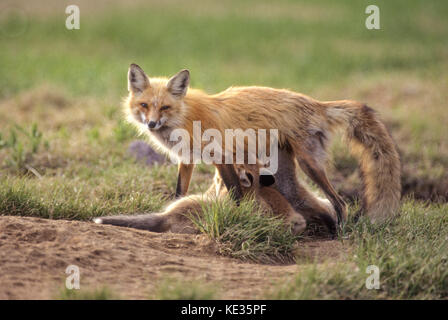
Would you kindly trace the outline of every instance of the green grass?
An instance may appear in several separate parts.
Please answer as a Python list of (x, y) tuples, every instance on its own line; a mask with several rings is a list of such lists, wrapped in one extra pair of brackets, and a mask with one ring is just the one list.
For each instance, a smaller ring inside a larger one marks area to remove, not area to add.
[(290, 262), (294, 259), (293, 250), (299, 237), (293, 235), (289, 229), (285, 226), (284, 221), (263, 211), (253, 197), (246, 197), (238, 207), (229, 197), (223, 199), (209, 201), (202, 203), (202, 207), (203, 215), (197, 216), (192, 218), (195, 224), (201, 232), (206, 234), (218, 243), (218, 252), (221, 254), (245, 260), (264, 263), (280, 263)]
[(150, 299), (163, 300), (208, 300), (219, 299), (219, 291), (216, 285), (199, 280), (184, 280), (179, 278), (165, 277), (157, 284), (154, 290), (149, 297)]
[[(9, 136), (4, 138), (2, 133), (0, 131), (0, 149), (10, 149), (9, 156), (4, 160), (6, 166), (9, 167), (18, 172), (23, 171), (28, 169), (36, 174), (27, 164), (39, 150), (43, 143), (48, 150), (48, 141), (42, 142), (42, 134), (38, 129), (37, 124), (33, 123), (29, 132), (17, 124), (12, 128), (10, 128)], [(22, 139), (17, 136), (20, 134)], [(27, 140), (24, 143), (23, 140)]]
[[(130, 62), (138, 62), (152, 75), (172, 74), (185, 66), (191, 68), (193, 85), (212, 90), (222, 89), (230, 85), (260, 83), (275, 86), (286, 86), (308, 91), (318, 84), (330, 84), (341, 80), (351, 73), (390, 72), (408, 70), (424, 72), (429, 69), (437, 73), (446, 48), (446, 1), (432, 1), (429, 5), (424, 0), (380, 2), (382, 31), (369, 31), (364, 27), (366, 1), (340, 1), (336, 4), (327, 0), (310, 3), (304, 2), (278, 1), (275, 6), (267, 1), (230, 1), (227, 5), (211, 4), (204, 1), (161, 5), (153, 4), (128, 8), (124, 13), (111, 6), (83, 16), (81, 30), (67, 31), (58, 10), (52, 18), (29, 16), (29, 29), (22, 36), (3, 39), (4, 49), (1, 53), (0, 92), (5, 97), (42, 81), (60, 84), (77, 94), (103, 95), (110, 92), (116, 97), (125, 93), (124, 75)], [(211, 12), (201, 14), (202, 7)]]
[(120, 299), (118, 295), (105, 286), (101, 288), (97, 288), (92, 290), (86, 289), (69, 289), (65, 288), (58, 293), (55, 299), (62, 300), (115, 300)]
[[(35, 216), (49, 218), (79, 219), (84, 220), (97, 216), (122, 213), (151, 212), (160, 210), (167, 197), (155, 187), (151, 191), (151, 175), (143, 180), (136, 182), (126, 169), (122, 167), (124, 171), (120, 173), (119, 169), (112, 173), (107, 172), (100, 175), (93, 175), (86, 171), (80, 179), (71, 184), (67, 184), (65, 177), (54, 177), (50, 179), (38, 179), (28, 176), (13, 179), (9, 178), (0, 180), (0, 215), (12, 215)], [(135, 177), (140, 173), (134, 168)], [(152, 173), (158, 176), (155, 169)], [(37, 193), (35, 188), (39, 188), (40, 192)]]
[[(400, 217), (392, 222), (379, 225), (372, 225), (368, 221), (362, 220), (355, 224), (348, 224), (345, 231), (345, 236), (353, 249), (345, 261), (331, 261), (318, 265), (314, 264), (305, 267), (293, 280), (278, 287), (267, 294), (267, 298), (286, 299), (312, 299), (316, 298), (333, 299), (446, 299), (448, 295), (448, 261), (447, 257), (448, 235), (448, 205), (426, 205), (409, 200), (402, 206)], [(365, 285), (368, 275), (365, 270), (370, 264), (379, 267), (380, 277), (380, 289), (367, 289)]]
[[(66, 219), (90, 220), (94, 216), (158, 211), (173, 198), (176, 182), (176, 167), (170, 164), (148, 167), (135, 161), (126, 151), (131, 141), (143, 138), (123, 120), (119, 102), (127, 94), (126, 71), (131, 62), (139, 63), (150, 76), (169, 76), (183, 68), (191, 69), (191, 85), (213, 93), (234, 85), (261, 85), (290, 88), (320, 99), (357, 99), (378, 110), (388, 126), (400, 150), (403, 166), (404, 182), (428, 184), (427, 192), (442, 192), (448, 178), (448, 141), (446, 137), (448, 87), (448, 2), (416, 0), (376, 1), (381, 13), (381, 31), (368, 31), (364, 25), (366, 7), (370, 1), (245, 1), (164, 1), (138, 2), (117, 7), (115, 2), (105, 5), (85, 2), (81, 5), (81, 30), (65, 30), (64, 4), (59, 1), (48, 0), (36, 7), (30, 1), (17, 1), (17, 6), (25, 8), (28, 26), (24, 33), (13, 35), (21, 28), (20, 21), (0, 19), (0, 214)], [(326, 263), (313, 262), (300, 272), (295, 280), (269, 294), (277, 298), (446, 298), (446, 205), (422, 204), (410, 200), (404, 203), (402, 216), (391, 225), (375, 227), (362, 223), (347, 225), (344, 242), (351, 248), (343, 259)], [(197, 222), (203, 231), (219, 242), (221, 253), (252, 261), (288, 261), (294, 240), (287, 232), (282, 232), (277, 220), (249, 213), (256, 210), (250, 202), (239, 208), (225, 201), (209, 205), (203, 220)], [(348, 154), (344, 142), (334, 144), (331, 149), (334, 166), (328, 168), (338, 190), (355, 189), (360, 181), (354, 173), (357, 164)], [(195, 170), (190, 193), (204, 191), (210, 185), (213, 169), (202, 164)], [(365, 266), (373, 263), (380, 267), (382, 287), (379, 291), (365, 289)], [(203, 296), (194, 292), (186, 296)]]

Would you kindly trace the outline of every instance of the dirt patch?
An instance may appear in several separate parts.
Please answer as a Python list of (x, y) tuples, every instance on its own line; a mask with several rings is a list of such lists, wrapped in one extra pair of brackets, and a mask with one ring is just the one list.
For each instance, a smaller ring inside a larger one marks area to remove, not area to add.
[[(417, 200), (428, 201), (435, 203), (444, 203), (448, 202), (448, 175), (436, 179), (432, 179), (417, 177), (410, 173), (410, 170), (403, 170), (401, 179), (402, 189), (402, 198), (410, 196)], [(348, 202), (352, 203), (362, 198), (362, 185), (357, 170), (348, 174), (336, 171), (331, 173), (332, 177), (331, 181), (340, 195)]]
[[(85, 222), (56, 220), (24, 217), (2, 216), (0, 220), (0, 299), (50, 299), (56, 297), (60, 289), (64, 288), (66, 276), (65, 271), (68, 265), (77, 265), (81, 272), (80, 281), (81, 289), (107, 286), (124, 298), (143, 299), (148, 298), (160, 279), (167, 276), (185, 279), (199, 279), (204, 282), (216, 283), (221, 290), (220, 298), (229, 299), (252, 299), (258, 297), (275, 283), (290, 276), (299, 270), (301, 263), (288, 265), (264, 265), (241, 262), (237, 260), (216, 255), (214, 243), (202, 235), (162, 234)], [(344, 245), (336, 241), (319, 240), (305, 242), (300, 246), (298, 254), (299, 259), (324, 260), (328, 258), (335, 259), (345, 251)]]

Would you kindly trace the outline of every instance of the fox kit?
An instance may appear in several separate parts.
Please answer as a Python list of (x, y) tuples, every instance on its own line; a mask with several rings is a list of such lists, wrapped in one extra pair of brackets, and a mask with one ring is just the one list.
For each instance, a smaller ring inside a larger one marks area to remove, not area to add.
[[(287, 208), (280, 210), (283, 212), (298, 212), (305, 220), (307, 226), (310, 226), (310, 231), (318, 231), (325, 234), (336, 235), (337, 231), (336, 218), (336, 213), (334, 208), (328, 199), (324, 199), (317, 196), (299, 183), (295, 176), (295, 171), (283, 166), (276, 175), (267, 174), (259, 175), (260, 168), (253, 165), (235, 165), (240, 178), (241, 185), (244, 187), (252, 183), (251, 180), (259, 181), (259, 187), (255, 188), (258, 198), (262, 201), (268, 202), (273, 208), (286, 207), (284, 202), (279, 203), (276, 199), (283, 198), (287, 199)], [(278, 189), (278, 185), (277, 178), (281, 180), (284, 179), (292, 179), (288, 183), (294, 187), (286, 192), (289, 198), (283, 196)], [(261, 170), (266, 169), (261, 166)], [(251, 178), (254, 176), (260, 178)]]
[[(191, 233), (198, 233), (197, 229), (189, 216), (201, 214), (203, 209), (202, 202), (224, 197), (228, 193), (218, 172), (216, 171), (213, 184), (204, 195), (193, 195), (184, 197), (176, 201), (167, 207), (164, 212), (130, 216), (115, 216), (103, 217), (94, 219), (94, 222), (101, 224), (108, 224), (147, 230), (155, 232)], [(258, 171), (248, 172), (243, 166), (235, 169), (238, 176), (241, 180), (242, 189), (244, 194), (254, 193), (255, 198), (263, 209), (283, 218), (290, 227), (293, 234), (300, 234), (306, 229), (306, 222), (304, 218), (292, 208), (288, 201), (276, 190), (264, 185), (265, 181), (270, 184), (268, 176), (259, 176)], [(270, 176), (273, 184), (273, 176)]]
[[(255, 197), (262, 207), (267, 209), (275, 214), (284, 218), (287, 223), (291, 226), (293, 234), (297, 234), (301, 233), (305, 230), (307, 223), (302, 214), (294, 209), (285, 197), (280, 194), (277, 190), (271, 187), (275, 182), (274, 176), (266, 174), (264, 175), (260, 175), (260, 167), (258, 164), (250, 165), (247, 164), (243, 165), (235, 165), (235, 168), (240, 180), (241, 185), (244, 192), (252, 191), (255, 195)], [(215, 177), (219, 182), (220, 177), (216, 174)]]
[[(363, 209), (372, 221), (383, 220), (397, 213), (401, 193), (400, 172), (400, 160), (392, 138), (374, 110), (359, 102), (346, 100), (336, 101), (318, 101), (308, 96), (287, 90), (264, 87), (232, 87), (218, 94), (209, 95), (199, 90), (188, 89), (190, 75), (188, 70), (182, 70), (170, 79), (158, 78), (149, 78), (139, 66), (132, 64), (128, 72), (128, 84), (129, 94), (126, 103), (130, 121), (136, 124), (149, 135), (154, 144), (168, 154), (173, 146), (169, 138), (171, 132), (177, 128), (185, 129), (193, 138), (193, 121), (201, 121), (201, 130), (216, 129), (224, 136), (224, 129), (278, 129), (279, 151), (283, 156), (279, 168), (283, 165), (294, 170), (288, 173), (294, 177), (283, 180), (277, 179), (278, 191), (289, 199), (294, 198), (289, 194), (296, 185), (295, 160), (309, 178), (318, 185), (329, 199), (336, 211), (339, 223), (346, 219), (346, 205), (328, 180), (325, 169), (327, 149), (331, 134), (339, 127), (344, 128), (353, 153), (358, 156), (364, 185), (363, 202)], [(243, 194), (233, 165), (215, 164), (227, 189), (233, 188), (233, 195), (238, 200)], [(186, 195), (194, 165), (180, 162), (176, 196)], [(303, 201), (302, 196), (295, 194), (294, 199)], [(310, 204), (309, 211), (319, 210)]]
[(275, 178), (275, 184), (271, 185), (274, 188), (284, 196), (296, 211), (300, 213), (305, 219), (308, 225), (316, 227), (315, 229), (322, 230), (322, 227), (331, 234), (336, 234), (336, 225), (337, 215), (335, 209), (328, 199), (324, 199), (317, 196), (305, 186), (298, 181), (296, 174), (296, 166), (291, 154), (284, 150), (279, 150), (278, 159), (278, 170), (274, 176)]

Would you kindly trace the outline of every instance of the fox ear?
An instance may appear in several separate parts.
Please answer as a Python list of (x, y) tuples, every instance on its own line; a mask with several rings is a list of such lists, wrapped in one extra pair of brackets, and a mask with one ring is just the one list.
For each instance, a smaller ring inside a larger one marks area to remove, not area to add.
[(244, 174), (240, 174), (240, 182), (241, 186), (248, 188), (250, 188), (252, 186), (253, 182), (253, 176), (249, 173), (245, 171)]
[(264, 174), (259, 176), (259, 181), (260, 185), (268, 187), (269, 186), (273, 185), (275, 183), (275, 179), (273, 175), (271, 174)]
[(174, 96), (178, 98), (180, 98), (184, 97), (187, 92), (190, 78), (190, 74), (188, 70), (184, 69), (179, 72), (170, 79), (167, 84), (168, 91)]
[(135, 64), (131, 64), (128, 71), (128, 91), (131, 92), (136, 93), (140, 93), (144, 91), (150, 85), (149, 80), (142, 68)]

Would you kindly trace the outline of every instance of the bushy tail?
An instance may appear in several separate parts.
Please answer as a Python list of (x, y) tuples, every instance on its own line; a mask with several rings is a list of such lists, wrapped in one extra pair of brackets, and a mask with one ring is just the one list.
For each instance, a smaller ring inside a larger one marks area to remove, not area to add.
[(353, 101), (344, 100), (342, 101), (332, 101), (323, 103), (327, 108), (327, 113), (329, 124), (332, 129), (339, 127), (345, 127), (346, 131), (346, 137), (350, 143), (351, 151), (360, 160), (360, 166), (361, 176), (363, 183), (363, 209), (372, 222), (379, 221), (383, 221), (393, 216), (398, 213), (399, 205), (401, 194), (401, 168), (399, 156), (395, 144), (385, 126), (380, 120), (376, 112), (369, 107), (360, 103)]
[(166, 219), (163, 215), (156, 213), (151, 213), (153, 214), (148, 214), (128, 216), (123, 215), (117, 216), (112, 216), (96, 218), (92, 221), (99, 224), (108, 224), (118, 226), (133, 228), (151, 231), (156, 232), (162, 232), (166, 231)]

